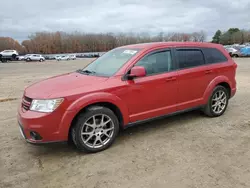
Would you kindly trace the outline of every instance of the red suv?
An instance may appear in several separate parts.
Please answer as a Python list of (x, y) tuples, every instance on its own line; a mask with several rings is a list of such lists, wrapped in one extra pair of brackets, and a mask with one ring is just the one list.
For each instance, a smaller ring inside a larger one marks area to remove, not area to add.
[(187, 42), (183, 43), (171, 42), (162, 42), (160, 43), (151, 43), (130, 45), (116, 48), (106, 53), (84, 68), (73, 72), (53, 77), (34, 84), (25, 89), (22, 101), (18, 111), (18, 120), (21, 133), (28, 143), (46, 143), (72, 140), (80, 151), (97, 152), (108, 148), (114, 141), (120, 129), (123, 129), (132, 125), (165, 116), (200, 108), (207, 116), (214, 117), (222, 115), (226, 110), (229, 99), (236, 94), (236, 82), (235, 78), (237, 65), (231, 58), (225, 49), (220, 45), (209, 43), (201, 43)]

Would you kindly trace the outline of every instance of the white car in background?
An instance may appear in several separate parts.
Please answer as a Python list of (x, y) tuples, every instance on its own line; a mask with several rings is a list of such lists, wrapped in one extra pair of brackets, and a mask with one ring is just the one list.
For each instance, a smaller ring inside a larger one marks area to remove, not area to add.
[(226, 48), (226, 49), (230, 55), (233, 53), (237, 52), (237, 49), (236, 49), (232, 47), (228, 48)]
[(60, 56), (56, 56), (56, 60), (58, 61), (65, 60), (69, 60), (71, 58), (67, 55), (64, 55)]
[(19, 55), (17, 51), (15, 50), (5, 50), (1, 52), (0, 53), (0, 57), (12, 57), (13, 59), (17, 59), (15, 58)]
[(42, 55), (38, 54), (29, 54), (27, 55), (23, 58), (27, 61), (41, 61), (39, 62), (45, 61), (45, 59)]
[(69, 54), (69, 59), (72, 60), (76, 60), (76, 55), (74, 54), (70, 55)]
[(17, 56), (17, 60), (21, 61), (24, 60), (25, 56)]

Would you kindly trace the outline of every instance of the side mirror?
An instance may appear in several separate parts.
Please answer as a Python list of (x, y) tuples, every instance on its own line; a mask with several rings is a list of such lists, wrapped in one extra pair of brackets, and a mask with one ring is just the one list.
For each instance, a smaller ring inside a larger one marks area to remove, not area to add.
[(132, 79), (136, 77), (142, 77), (146, 76), (146, 71), (144, 67), (142, 66), (136, 66), (132, 68), (130, 72), (130, 74), (128, 74), (128, 78)]

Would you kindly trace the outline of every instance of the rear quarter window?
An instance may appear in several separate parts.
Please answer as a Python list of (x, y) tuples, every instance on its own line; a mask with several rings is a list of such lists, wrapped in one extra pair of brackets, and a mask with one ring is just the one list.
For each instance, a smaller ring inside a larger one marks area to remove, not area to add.
[(206, 61), (207, 64), (211, 64), (216, 63), (226, 62), (228, 60), (224, 55), (222, 52), (215, 48), (203, 48), (202, 50), (204, 54)]

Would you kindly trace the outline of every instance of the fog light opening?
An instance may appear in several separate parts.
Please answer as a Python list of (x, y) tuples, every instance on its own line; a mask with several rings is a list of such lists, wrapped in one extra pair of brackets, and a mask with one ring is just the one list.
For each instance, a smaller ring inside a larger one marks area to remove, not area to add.
[(42, 137), (39, 135), (40, 134), (34, 131), (32, 131), (31, 130), (30, 135), (33, 140), (42, 140)]

